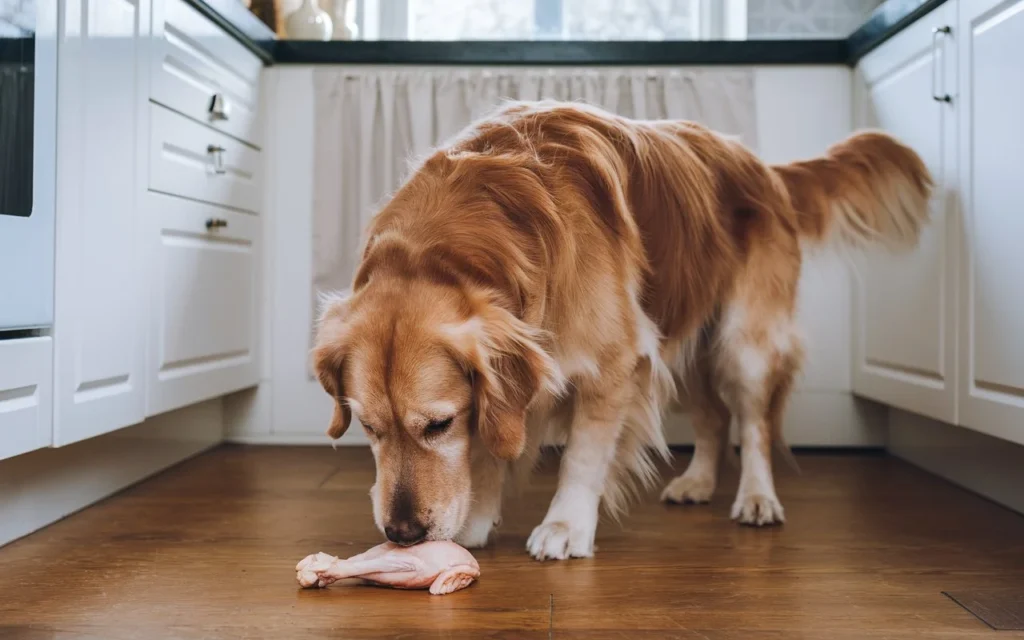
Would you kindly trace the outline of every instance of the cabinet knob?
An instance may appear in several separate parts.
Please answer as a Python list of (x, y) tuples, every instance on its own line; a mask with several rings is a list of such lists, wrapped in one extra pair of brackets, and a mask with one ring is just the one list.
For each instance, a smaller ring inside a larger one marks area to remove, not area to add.
[(206, 221), (205, 225), (208, 230), (212, 230), (222, 228), (226, 228), (228, 225), (228, 221), (223, 219), (215, 218), (211, 218)]
[(212, 144), (207, 146), (207, 153), (213, 158), (213, 169), (215, 174), (225, 174), (227, 171), (224, 164), (223, 155), (226, 150), (224, 147)]
[(210, 115), (210, 120), (217, 120), (228, 121), (230, 113), (230, 106), (225, 96), (220, 93), (216, 93), (211, 98), (208, 110)]

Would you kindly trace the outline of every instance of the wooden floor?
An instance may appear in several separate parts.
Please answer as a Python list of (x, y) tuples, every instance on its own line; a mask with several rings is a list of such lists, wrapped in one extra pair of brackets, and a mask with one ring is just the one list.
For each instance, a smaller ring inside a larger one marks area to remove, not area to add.
[(1024, 638), (1024, 632), (994, 632), (942, 592), (1024, 589), (1024, 519), (896, 460), (880, 456), (802, 455), (803, 477), (784, 472), (778, 486), (789, 520), (781, 529), (757, 530), (734, 525), (727, 516), (736, 474), (728, 469), (726, 481), (711, 507), (665, 507), (652, 499), (634, 510), (624, 525), (602, 524), (596, 559), (540, 564), (525, 555), (524, 540), (543, 515), (554, 481), (550, 460), (531, 489), (507, 511), (500, 538), (492, 548), (475, 552), (483, 571), (480, 581), (465, 591), (444, 597), (358, 586), (305, 591), (295, 585), (294, 564), (314, 550), (349, 556), (382, 540), (372, 524), (367, 493), (374, 472), (367, 450), (222, 447), (0, 550), (0, 638), (304, 638), (549, 638), (822, 639), (826, 640)]

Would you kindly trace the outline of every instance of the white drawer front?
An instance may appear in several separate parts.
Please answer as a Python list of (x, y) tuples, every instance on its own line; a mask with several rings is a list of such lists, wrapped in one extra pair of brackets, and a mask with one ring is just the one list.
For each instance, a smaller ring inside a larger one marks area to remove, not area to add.
[(259, 178), (261, 159), (258, 151), (230, 137), (191, 121), (158, 105), (151, 105), (151, 153), (149, 188), (155, 191), (255, 212), (260, 209), (261, 193)]
[(34, 337), (0, 341), (0, 460), (50, 445), (52, 441), (52, 337)]
[(258, 58), (198, 11), (181, 0), (154, 0), (154, 40), (151, 99), (236, 137), (258, 146), (261, 138), (258, 123), (259, 83), (262, 64)]
[(254, 216), (151, 192), (148, 196), (153, 219), (152, 258), (155, 262), (151, 271), (152, 305), (151, 355), (148, 415), (152, 415), (197, 402), (256, 384), (259, 378), (256, 350), (258, 339), (258, 269), (260, 220)]

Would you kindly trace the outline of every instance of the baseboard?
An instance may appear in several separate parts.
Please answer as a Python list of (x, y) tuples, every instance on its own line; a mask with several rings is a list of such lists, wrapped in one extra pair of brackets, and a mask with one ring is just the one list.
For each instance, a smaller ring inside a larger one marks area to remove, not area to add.
[(223, 441), (223, 419), (222, 402), (218, 399), (158, 416), (139, 425), (61, 448), (35, 451), (0, 462), (0, 542), (0, 546), (36, 531), (169, 467), (210, 448)]
[(1024, 514), (1024, 453), (1024, 446), (899, 410), (892, 409), (889, 416), (889, 452), (917, 466), (1011, 509)]
[(368, 446), (366, 441), (360, 439), (345, 437), (333, 442), (325, 433), (316, 434), (270, 433), (230, 433), (226, 435), (225, 442), (237, 444), (257, 445), (292, 446), (313, 446), (317, 445), (341, 447)]
[[(886, 440), (885, 410), (878, 405), (854, 398), (848, 391), (804, 390), (795, 390), (788, 403), (782, 432), (790, 446), (796, 448), (841, 447), (869, 448), (885, 446)], [(666, 439), (671, 446), (689, 445), (694, 442), (693, 434), (688, 415), (683, 414), (669, 414), (665, 420)], [(733, 424), (733, 442), (739, 441)]]

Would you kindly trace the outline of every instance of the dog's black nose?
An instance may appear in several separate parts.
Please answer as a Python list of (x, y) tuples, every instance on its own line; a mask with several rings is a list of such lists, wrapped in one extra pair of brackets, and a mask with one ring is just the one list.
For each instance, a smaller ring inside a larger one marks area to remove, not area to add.
[(410, 522), (404, 521), (400, 521), (391, 526), (385, 526), (385, 532), (387, 539), (394, 543), (406, 546), (410, 546), (423, 541), (426, 535), (426, 528), (418, 522), (414, 521)]

